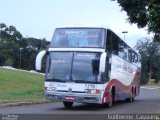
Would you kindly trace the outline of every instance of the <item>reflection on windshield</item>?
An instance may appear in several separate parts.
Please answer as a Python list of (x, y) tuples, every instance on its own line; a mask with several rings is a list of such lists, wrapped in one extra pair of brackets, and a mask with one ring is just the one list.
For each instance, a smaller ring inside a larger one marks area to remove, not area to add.
[(73, 73), (72, 71), (73, 80), (79, 80), (83, 79), (81, 80), (92, 81), (97, 81), (98, 79), (99, 71), (98, 67), (99, 69), (99, 56), (95, 56), (97, 55), (94, 53), (75, 53), (74, 57), (73, 66)]
[[(47, 74), (47, 79), (54, 79), (65, 80), (69, 73), (70, 75), (71, 71), (71, 66), (73, 53), (71, 52), (50, 52), (48, 55), (48, 56), (50, 59), (51, 60), (50, 65), (48, 65), (49, 67), (49, 68), (46, 74)], [(48, 64), (48, 60), (47, 63)]]
[(94, 29), (96, 28), (88, 29), (82, 29), (82, 28), (77, 29), (69, 28), (71, 29), (67, 28), (60, 28), (55, 30), (53, 38), (51, 43), (51, 47), (103, 47), (103, 42), (104, 30), (102, 29)]
[[(94, 82), (102, 82), (100, 81), (101, 79), (99, 73), (99, 63), (100, 53), (92, 53), (74, 52), (50, 52), (48, 56), (47, 63), (47, 64), (50, 63), (49, 67), (46, 70), (46, 80), (51, 81), (49, 80), (55, 81), (53, 80), (58, 81), (58, 80), (62, 82), (65, 81), (69, 81), (82, 83), (87, 82), (91, 83)], [(49, 58), (50, 60), (52, 62), (49, 62)]]

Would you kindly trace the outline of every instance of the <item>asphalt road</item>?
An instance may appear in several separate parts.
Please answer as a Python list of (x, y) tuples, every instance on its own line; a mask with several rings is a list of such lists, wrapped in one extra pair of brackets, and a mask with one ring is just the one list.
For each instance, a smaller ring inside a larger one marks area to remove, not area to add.
[[(156, 114), (160, 113), (160, 89), (151, 89), (141, 88), (140, 95), (137, 97), (136, 97), (134, 102), (130, 103), (128, 103), (124, 101), (119, 101), (114, 104), (113, 107), (109, 108), (104, 107), (106, 106), (100, 105), (96, 105), (78, 104), (74, 104), (72, 109), (66, 109), (64, 108), (62, 103), (54, 103), (42, 104), (32, 105), (22, 106), (6, 107), (0, 108), (0, 114), (4, 115), (5, 118), (6, 114), (33, 114), (37, 114), (41, 116), (40, 118), (44, 118), (40, 114), (46, 115), (45, 114), (55, 115), (60, 114), (58, 115), (63, 116), (62, 114), (68, 115), (68, 114), (72, 115), (71, 119), (74, 117), (78, 120), (78, 118), (84, 117), (85, 115), (89, 114), (93, 116), (100, 114), (147, 114)], [(63, 118), (65, 119), (65, 115)]]

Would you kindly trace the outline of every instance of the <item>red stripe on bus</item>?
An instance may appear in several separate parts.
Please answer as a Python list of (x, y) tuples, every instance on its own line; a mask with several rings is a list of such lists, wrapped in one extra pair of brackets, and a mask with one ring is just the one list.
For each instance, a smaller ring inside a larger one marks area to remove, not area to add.
[[(109, 97), (111, 87), (114, 86), (117, 88), (121, 89), (124, 93), (130, 93), (131, 87), (134, 86), (141, 84), (137, 82), (139, 82), (138, 78), (139, 80), (140, 75), (140, 71), (136, 71), (138, 72), (136, 73), (134, 78), (131, 84), (127, 86), (120, 82), (119, 80), (115, 79), (110, 80), (107, 85), (104, 92), (102, 99), (102, 103), (106, 103), (110, 101), (110, 95)], [(104, 97), (106, 97), (106, 101), (104, 101)]]

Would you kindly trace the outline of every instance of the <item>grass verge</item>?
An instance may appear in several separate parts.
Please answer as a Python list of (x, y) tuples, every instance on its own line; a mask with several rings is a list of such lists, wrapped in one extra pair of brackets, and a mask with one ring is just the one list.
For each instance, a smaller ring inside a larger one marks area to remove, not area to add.
[(30, 102), (34, 103), (39, 102), (47, 102), (45, 98), (44, 97), (44, 76), (42, 75), (20, 71), (9, 69), (0, 68), (0, 104), (10, 103), (25, 102)]

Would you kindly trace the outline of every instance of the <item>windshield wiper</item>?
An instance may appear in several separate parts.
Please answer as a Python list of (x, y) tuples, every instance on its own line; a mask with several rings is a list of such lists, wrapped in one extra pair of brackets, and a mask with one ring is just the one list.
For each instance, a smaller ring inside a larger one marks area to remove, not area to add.
[(46, 79), (46, 81), (59, 82), (67, 82), (65, 80), (57, 79), (53, 78), (51, 79)]
[(99, 83), (99, 84), (103, 82), (99, 81), (86, 81), (86, 83), (93, 83), (94, 84)]
[(99, 83), (99, 84), (103, 82), (94, 81), (90, 81), (82, 80), (72, 80), (72, 82), (79, 83), (93, 83), (94, 84)]
[(72, 80), (73, 82), (78, 83), (85, 83), (87, 81), (83, 80)]

